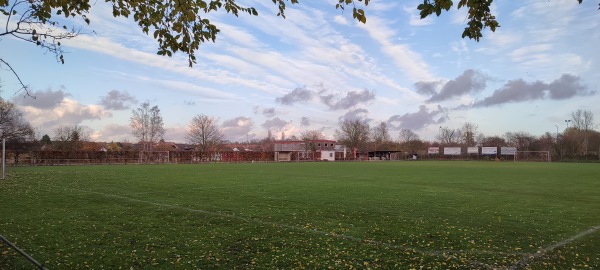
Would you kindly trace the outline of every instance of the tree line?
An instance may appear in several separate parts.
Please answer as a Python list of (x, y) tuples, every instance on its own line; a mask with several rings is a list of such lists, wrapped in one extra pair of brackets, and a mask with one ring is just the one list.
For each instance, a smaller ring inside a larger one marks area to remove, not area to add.
[(421, 153), (431, 146), (447, 147), (445, 146), (460, 147), (488, 146), (499, 147), (508, 146), (515, 147), (520, 151), (549, 151), (555, 160), (580, 159), (600, 159), (600, 132), (594, 130), (599, 126), (594, 121), (594, 116), (591, 111), (579, 109), (571, 113), (570, 118), (565, 121), (572, 124), (561, 133), (557, 129), (556, 133), (547, 132), (539, 136), (533, 135), (525, 131), (509, 131), (501, 135), (486, 135), (478, 130), (478, 125), (468, 121), (458, 128), (453, 128), (445, 126), (440, 126), (434, 141), (422, 140), (417, 133), (410, 129), (403, 129), (399, 131), (398, 136), (395, 140), (390, 137), (388, 127), (385, 122), (380, 122), (371, 128), (366, 120), (344, 120), (336, 131), (336, 139), (341, 143), (351, 148), (357, 148), (359, 152), (396, 151), (401, 151), (408, 154), (415, 153)]
[[(407, 153), (416, 153), (432, 146), (510, 146), (515, 147), (520, 151), (550, 151), (555, 159), (597, 158), (600, 152), (600, 132), (595, 130), (598, 126), (594, 121), (594, 116), (591, 111), (579, 109), (573, 112), (565, 122), (570, 126), (560, 133), (557, 127), (556, 133), (547, 132), (539, 137), (524, 131), (509, 131), (500, 136), (496, 135), (489, 136), (480, 132), (477, 124), (468, 121), (458, 128), (440, 126), (434, 141), (422, 140), (417, 133), (410, 129), (401, 129), (394, 138), (391, 133), (390, 128), (386, 122), (379, 122), (372, 125), (366, 119), (347, 119), (340, 122), (334, 134), (334, 139), (340, 144), (361, 153), (383, 151), (399, 151)], [(86, 148), (86, 142), (90, 141), (90, 132), (80, 125), (64, 125), (56, 128), (52, 137), (46, 133), (38, 140), (35, 136), (35, 129), (24, 119), (23, 114), (13, 103), (0, 99), (0, 139), (6, 139), (10, 147), (22, 150), (26, 148), (38, 148), (33, 150), (76, 151), (98, 151), (99, 149)], [(131, 112), (130, 123), (132, 135), (136, 137), (139, 150), (152, 151), (164, 138), (165, 132), (163, 119), (159, 108), (146, 101)], [(220, 146), (226, 142), (223, 131), (216, 118), (208, 115), (198, 114), (191, 119), (186, 131), (186, 141), (193, 146), (195, 151), (206, 152), (218, 151)], [(323, 140), (327, 137), (319, 130), (306, 130), (297, 135), (281, 136), (278, 140)], [(272, 151), (272, 143), (276, 140), (269, 129), (267, 137), (260, 140), (253, 140), (252, 144), (263, 144), (262, 151)], [(105, 146), (106, 152), (120, 148), (114, 141)]]

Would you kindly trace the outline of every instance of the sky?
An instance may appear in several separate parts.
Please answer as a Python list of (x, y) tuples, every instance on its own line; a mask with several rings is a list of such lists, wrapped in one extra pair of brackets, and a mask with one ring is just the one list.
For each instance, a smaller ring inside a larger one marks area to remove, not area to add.
[[(166, 141), (185, 143), (187, 128), (193, 117), (200, 114), (215, 117), (228, 140), (241, 142), (265, 138), (269, 130), (278, 139), (295, 135), (307, 130), (319, 130), (331, 140), (343, 119), (364, 119), (372, 126), (386, 121), (392, 138), (397, 140), (400, 129), (412, 129), (424, 140), (434, 140), (441, 127), (458, 128), (467, 122), (477, 124), (479, 132), (487, 136), (501, 136), (507, 132), (523, 131), (536, 136), (564, 131), (571, 113), (579, 109), (592, 111), (599, 123), (600, 55), (596, 46), (600, 45), (600, 14), (597, 1), (553, 0), (495, 1), (492, 8), (501, 26), (494, 33), (486, 29), (480, 42), (461, 38), (468, 17), (464, 8), (421, 20), (416, 9), (420, 1), (370, 1), (366, 8), (367, 24), (353, 20), (351, 12), (335, 10), (335, 1), (302, 1), (296, 5), (287, 4), (286, 19), (277, 16), (276, 6), (270, 1), (246, 0), (244, 5), (256, 7), (259, 17), (242, 14), (238, 17), (223, 12), (212, 13), (207, 17), (221, 29), (215, 43), (203, 43), (197, 53), (197, 64), (189, 68), (186, 55), (179, 54), (169, 57), (157, 55), (157, 43), (152, 37), (144, 34), (133, 20), (112, 16), (111, 7), (101, 1), (95, 3), (88, 17), (92, 23), (87, 27), (80, 18), (74, 21), (84, 28), (78, 37), (62, 42), (66, 51), (64, 64), (57, 63), (54, 56), (33, 45), (8, 37), (0, 38), (0, 57), (11, 64), (36, 98), (26, 97), (13, 76), (5, 69), (0, 71), (0, 97), (15, 103), (35, 129), (38, 137), (47, 134), (52, 137), (57, 126), (76, 124), (85, 127), (94, 141), (136, 141), (129, 124), (132, 111), (144, 102), (158, 106), (164, 121)], [(0, 17), (0, 24), (6, 25), (6, 17)]]

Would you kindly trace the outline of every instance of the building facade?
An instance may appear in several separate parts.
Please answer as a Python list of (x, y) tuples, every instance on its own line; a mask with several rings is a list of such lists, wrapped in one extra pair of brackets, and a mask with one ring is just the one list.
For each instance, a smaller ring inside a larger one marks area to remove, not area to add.
[(340, 154), (336, 154), (336, 141), (332, 140), (311, 140), (301, 141), (295, 140), (297, 141), (274, 141), (274, 155), (275, 161), (281, 162), (290, 161), (335, 161), (337, 155), (339, 158)]

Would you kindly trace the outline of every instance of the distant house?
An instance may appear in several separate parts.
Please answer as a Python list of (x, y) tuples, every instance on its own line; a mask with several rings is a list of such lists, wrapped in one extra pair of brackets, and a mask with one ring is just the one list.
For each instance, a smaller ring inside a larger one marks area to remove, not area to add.
[(180, 150), (177, 144), (173, 142), (168, 142), (161, 140), (156, 144), (154, 145), (152, 150), (155, 151), (178, 151)]
[(195, 146), (191, 144), (187, 144), (179, 143), (177, 144), (176, 145), (178, 150), (183, 151), (193, 151), (195, 150)]
[(332, 140), (309, 140), (303, 141), (296, 140), (292, 141), (274, 141), (274, 160), (280, 162), (285, 161), (321, 160), (334, 161), (336, 160), (336, 141)]
[(221, 151), (225, 151), (244, 152), (264, 152), (264, 150), (260, 144), (237, 143), (236, 143), (230, 143), (226, 144), (221, 145)]

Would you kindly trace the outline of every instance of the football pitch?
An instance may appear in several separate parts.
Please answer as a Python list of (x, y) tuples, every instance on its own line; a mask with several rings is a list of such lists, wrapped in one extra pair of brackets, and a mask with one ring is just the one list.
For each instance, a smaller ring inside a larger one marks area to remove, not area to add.
[[(38, 167), (8, 167), (8, 178), (0, 181), (0, 234), (50, 269), (351, 269), (412, 269), (600, 269), (600, 164), (557, 163), (404, 161), (400, 162), (347, 162), (240, 164), (66, 166)], [(35, 269), (34, 265), (0, 242), (0, 269)]]

